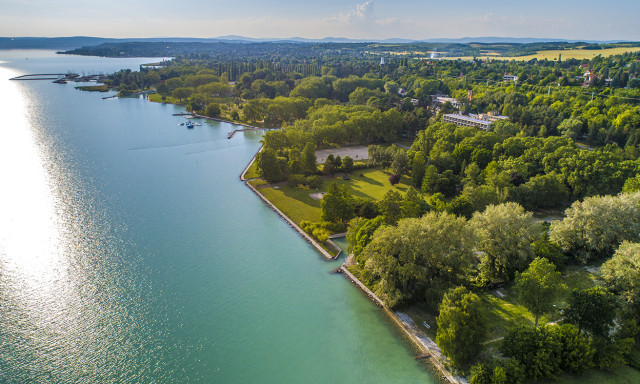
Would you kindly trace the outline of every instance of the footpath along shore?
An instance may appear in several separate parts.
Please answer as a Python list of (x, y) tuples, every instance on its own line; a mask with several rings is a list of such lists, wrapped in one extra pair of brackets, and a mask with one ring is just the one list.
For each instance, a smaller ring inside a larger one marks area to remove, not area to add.
[[(396, 313), (389, 309), (382, 300), (350, 272), (347, 269), (344, 264), (336, 270), (357, 286), (378, 306), (383, 310), (404, 333), (418, 349), (422, 353), (419, 357), (428, 359), (431, 364), (439, 373), (444, 381), (451, 384), (466, 384), (467, 380), (453, 375), (446, 367), (447, 360), (438, 347), (435, 342), (418, 329), (413, 322), (408, 316), (401, 313)], [(258, 197), (281, 217), (306, 240), (310, 243), (326, 258), (330, 260), (335, 260), (339, 254), (333, 256), (298, 226), (274, 205), (249, 182), (245, 175), (262, 149), (261, 148), (252, 159), (240, 175), (240, 178)], [(337, 248), (331, 241), (330, 243)]]

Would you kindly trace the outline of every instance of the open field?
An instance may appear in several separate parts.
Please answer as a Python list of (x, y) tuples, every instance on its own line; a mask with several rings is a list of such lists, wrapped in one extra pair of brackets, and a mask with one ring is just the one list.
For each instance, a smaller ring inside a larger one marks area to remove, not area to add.
[(615, 47), (617, 48), (612, 48), (597, 50), (574, 49), (564, 50), (556, 50), (540, 51), (533, 55), (514, 57), (509, 58), (505, 57), (499, 58), (495, 57), (493, 58), (508, 60), (514, 59), (521, 61), (527, 61), (536, 58), (539, 60), (557, 60), (560, 53), (563, 59), (591, 59), (599, 55), (606, 56), (617, 55), (629, 52), (636, 52), (640, 51), (640, 47)]
[[(513, 60), (518, 61), (528, 61), (534, 59), (542, 60), (546, 59), (551, 61), (556, 60), (561, 53), (563, 60), (568, 59), (576, 59), (580, 60), (585, 59), (591, 59), (599, 55), (605, 56), (617, 55), (629, 52), (640, 52), (640, 47), (617, 47), (615, 48), (611, 48), (596, 50), (575, 49), (561, 50), (551, 50), (539, 51), (535, 54), (525, 56), (507, 57), (500, 56), (493, 53), (488, 53), (475, 57), (481, 59), (488, 59), (509, 61)], [(440, 59), (458, 60), (456, 59), (471, 60), (474, 58), (470, 56), (465, 56), (463, 57), (444, 57)]]

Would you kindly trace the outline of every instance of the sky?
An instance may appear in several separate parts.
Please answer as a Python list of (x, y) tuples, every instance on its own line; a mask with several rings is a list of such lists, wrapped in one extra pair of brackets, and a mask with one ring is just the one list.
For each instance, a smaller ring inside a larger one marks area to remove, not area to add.
[(32, 36), (45, 36), (148, 37), (212, 37), (235, 35), (258, 38), (277, 38), (300, 37), (310, 38), (339, 37), (366, 39), (400, 38), (419, 39), (500, 36), (589, 40), (629, 40), (640, 41), (640, 0), (618, 0), (607, 2), (600, 0), (484, 0), (433, 1), (429, 0), (261, 0), (178, 0), (67, 0), (63, 1), (41, 0), (0, 0), (0, 36), (9, 37)]

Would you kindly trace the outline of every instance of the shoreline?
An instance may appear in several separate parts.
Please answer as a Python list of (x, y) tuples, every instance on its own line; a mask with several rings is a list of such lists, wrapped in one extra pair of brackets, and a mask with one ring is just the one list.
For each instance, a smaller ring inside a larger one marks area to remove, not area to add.
[[(431, 366), (441, 375), (438, 379), (450, 384), (466, 384), (467, 381), (452, 374), (446, 367), (446, 359), (433, 340), (424, 334), (416, 326), (411, 326), (410, 322), (403, 321), (395, 312), (388, 308), (380, 298), (350, 272), (346, 268), (343, 263), (335, 272), (341, 273), (345, 278), (357, 286), (367, 297), (373, 301), (375, 305), (381, 308), (397, 327), (401, 329), (411, 342), (422, 354), (415, 359), (422, 358), (426, 358)], [(335, 257), (331, 255), (310, 236), (299, 227), (254, 187), (245, 176), (247, 171), (251, 166), (262, 149), (262, 146), (248, 164), (240, 175), (240, 179), (247, 186), (266, 204), (306, 240), (310, 243), (328, 260), (336, 260), (341, 253), (340, 251)], [(332, 245), (337, 248), (335, 244), (329, 240)]]

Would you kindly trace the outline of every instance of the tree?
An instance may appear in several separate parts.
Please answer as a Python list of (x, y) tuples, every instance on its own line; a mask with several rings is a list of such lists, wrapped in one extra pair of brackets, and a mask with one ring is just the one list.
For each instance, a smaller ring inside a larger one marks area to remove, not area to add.
[(326, 175), (332, 175), (335, 171), (335, 167), (334, 162), (333, 155), (330, 154), (325, 160), (323, 167), (323, 173)]
[(488, 185), (481, 185), (477, 186), (472, 183), (464, 186), (463, 191), (461, 196), (465, 198), (472, 206), (474, 211), (484, 211), (488, 205), (497, 205), (499, 202), (499, 196), (496, 188)]
[(446, 170), (441, 174), (439, 175), (436, 182), (436, 186), (437, 192), (443, 193), (445, 196), (450, 197), (454, 195), (456, 191), (457, 183), (457, 178), (452, 170)]
[(393, 160), (392, 150), (388, 149), (393, 147), (385, 148), (378, 145), (372, 145), (368, 147), (368, 157), (371, 164), (375, 166), (379, 166), (386, 169), (390, 166)]
[(413, 187), (409, 187), (408, 191), (406, 193), (403, 201), (401, 207), (401, 214), (402, 218), (420, 217), (425, 212), (427, 208), (427, 204), (422, 197)]
[(357, 218), (353, 220), (347, 232), (348, 250), (349, 253), (353, 253), (358, 263), (364, 262), (360, 259), (360, 255), (365, 248), (371, 241), (373, 239), (373, 235), (376, 230), (384, 224), (384, 216), (379, 216), (372, 219), (367, 219)]
[(169, 89), (165, 83), (158, 83), (156, 86), (156, 91), (163, 96), (169, 93)]
[(639, 174), (634, 177), (628, 179), (625, 183), (622, 191), (626, 193), (628, 193), (640, 191), (640, 174)]
[(564, 285), (560, 283), (560, 272), (556, 272), (555, 265), (544, 258), (537, 258), (531, 262), (527, 270), (522, 273), (516, 273), (515, 286), (518, 293), (519, 299), (523, 304), (534, 316), (534, 327), (537, 327), (538, 320), (540, 316), (548, 312), (553, 308), (553, 304), (560, 292), (564, 289)]
[(593, 360), (595, 352), (590, 339), (579, 331), (576, 327), (571, 324), (563, 324), (552, 328), (554, 339), (560, 343), (562, 347), (560, 351), (560, 366), (562, 370), (569, 371), (573, 373), (580, 373), (586, 369), (591, 368), (595, 362)]
[(343, 161), (339, 155), (335, 157), (333, 164), (336, 170), (340, 170), (342, 166), (343, 162)]
[(391, 169), (394, 173), (402, 175), (402, 174), (406, 173), (409, 163), (409, 158), (406, 151), (398, 148), (394, 150), (393, 156), (393, 160), (391, 164)]
[(448, 204), (447, 211), (460, 216), (464, 217), (468, 219), (472, 217), (474, 210), (473, 205), (463, 196), (458, 196), (452, 200), (450, 204)]
[(574, 118), (570, 118), (563, 121), (558, 127), (558, 132), (563, 136), (575, 140), (577, 139), (581, 132), (583, 125), (582, 121)]
[(416, 152), (413, 159), (411, 179), (411, 182), (414, 187), (418, 189), (421, 189), (422, 184), (424, 177), (426, 169), (426, 161), (424, 156), (422, 152)]
[(256, 156), (257, 166), (260, 176), (269, 182), (276, 182), (283, 181), (285, 178), (281, 168), (280, 167), (279, 161), (274, 151), (268, 148), (263, 150)]
[(544, 232), (542, 236), (541, 236), (532, 243), (532, 247), (534, 252), (534, 257), (545, 258), (554, 264), (558, 267), (564, 264), (565, 259), (565, 255), (560, 246), (550, 240), (549, 237), (548, 232)]
[(478, 237), (477, 249), (482, 252), (480, 264), (480, 278), (484, 283), (492, 282), (509, 281), (513, 279), (515, 272), (524, 270), (533, 258), (533, 251), (531, 244), (536, 235), (536, 228), (533, 221), (532, 213), (524, 211), (522, 207), (516, 203), (506, 203), (497, 205), (489, 205), (484, 212), (476, 212), (469, 222)]
[(577, 325), (580, 331), (586, 331), (595, 336), (604, 337), (608, 337), (610, 331), (614, 324), (613, 323), (616, 313), (617, 305), (615, 296), (605, 288), (598, 286), (588, 289), (572, 291), (568, 303), (568, 307), (565, 311), (565, 316), (567, 321)]
[(495, 359), (492, 361), (483, 361), (471, 367), (469, 384), (523, 384), (525, 381), (525, 376), (521, 366), (515, 359), (512, 358), (508, 359)]
[(623, 242), (610, 260), (606, 261), (601, 268), (602, 277), (609, 288), (621, 295), (623, 304), (623, 308), (636, 322), (640, 324), (640, 243)]
[(317, 171), (316, 159), (315, 150), (315, 144), (308, 142), (305, 146), (302, 153), (303, 169), (305, 174), (310, 175), (315, 174)]
[(514, 358), (523, 369), (526, 377), (535, 380), (557, 376), (561, 371), (562, 360), (561, 359), (562, 345), (560, 340), (551, 336), (551, 327), (521, 327), (511, 328), (503, 340), (500, 350), (504, 356)]
[(437, 187), (438, 179), (438, 173), (437, 169), (434, 165), (430, 165), (426, 168), (422, 183), (422, 190), (423, 192), (432, 194), (438, 191)]
[(221, 112), (219, 105), (216, 103), (212, 103), (208, 104), (205, 110), (205, 115), (211, 117), (216, 117), (220, 116)]
[(388, 179), (391, 185), (393, 186), (399, 183), (401, 179), (401, 175), (399, 174), (393, 173), (395, 174), (391, 174)]
[(303, 166), (302, 155), (300, 151), (296, 147), (289, 149), (288, 156), (288, 164), (290, 173), (295, 174), (299, 174), (303, 173)]
[(326, 193), (325, 193), (321, 202), (322, 220), (332, 222), (337, 222), (344, 223), (354, 217), (354, 209), (353, 200), (350, 192), (346, 185), (339, 186), (336, 182), (330, 184)]
[(364, 262), (363, 276), (371, 282), (372, 290), (391, 307), (414, 300), (426, 300), (428, 304), (439, 303), (443, 293), (449, 288), (466, 281), (474, 258), (471, 247), (473, 236), (464, 219), (445, 213), (428, 212), (419, 219), (401, 219), (396, 226), (384, 226), (378, 229), (370, 242), (362, 252), (361, 257)]
[(189, 87), (181, 87), (173, 90), (172, 95), (173, 97), (177, 98), (181, 101), (187, 98), (192, 95), (193, 91), (193, 89)]
[(344, 172), (346, 173), (350, 173), (353, 171), (354, 167), (354, 163), (352, 158), (348, 156), (344, 156), (346, 157), (342, 160), (342, 167)]
[(385, 216), (385, 220), (387, 224), (392, 225), (396, 225), (402, 214), (402, 210), (401, 210), (403, 199), (401, 194), (395, 190), (391, 189), (384, 195), (383, 199), (378, 202), (379, 209), (381, 213)]
[(553, 172), (547, 174), (534, 176), (525, 183), (519, 186), (517, 190), (518, 199), (525, 206), (530, 209), (555, 207), (566, 201), (569, 197), (569, 192), (564, 182), (562, 175)]
[(594, 359), (596, 368), (602, 369), (613, 370), (619, 366), (627, 363), (626, 357), (630, 354), (634, 344), (634, 338), (619, 338), (615, 337), (611, 338), (603, 338), (597, 337), (592, 341), (596, 351)]
[(640, 191), (616, 196), (598, 196), (585, 198), (582, 202), (576, 201), (565, 212), (565, 218), (560, 221), (554, 221), (551, 226), (550, 238), (563, 248), (565, 252), (572, 255), (579, 261), (585, 263), (593, 259), (611, 256), (620, 243), (627, 241), (640, 242)]
[(439, 314), (436, 320), (438, 328), (436, 338), (436, 342), (446, 356), (450, 358), (454, 366), (462, 367), (468, 363), (477, 355), (486, 334), (486, 328), (483, 304), (478, 296), (463, 287), (458, 287), (447, 291), (439, 308)]

